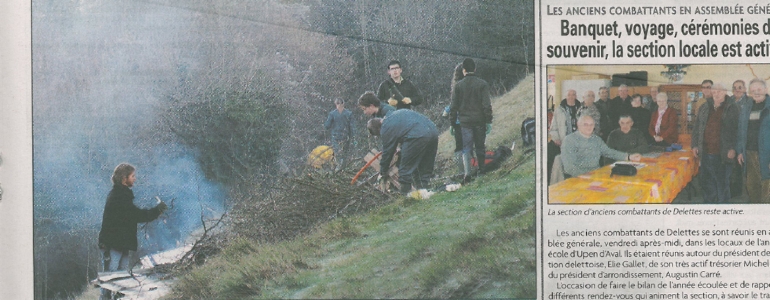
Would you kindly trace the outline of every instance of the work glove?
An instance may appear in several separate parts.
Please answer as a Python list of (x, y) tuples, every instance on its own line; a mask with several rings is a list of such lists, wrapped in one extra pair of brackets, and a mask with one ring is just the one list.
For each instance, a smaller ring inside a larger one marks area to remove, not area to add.
[(491, 133), (492, 128), (492, 124), (491, 123), (487, 123), (489, 124), (486, 124), (486, 133), (487, 135)]
[(442, 117), (444, 117), (448, 118), (450, 114), (450, 107), (448, 106), (446, 106), (443, 111), (442, 113)]
[(454, 126), (451, 126), (450, 129), (450, 134), (451, 136), (455, 136), (455, 131)]
[(397, 99), (391, 98), (388, 101), (387, 100), (388, 104), (395, 107), (398, 103)]
[(389, 176), (380, 176), (378, 180), (378, 184), (381, 191), (383, 192), (387, 192), (389, 187)]
[(157, 205), (157, 207), (159, 210), (161, 214), (167, 210), (168, 208), (167, 204), (166, 203), (161, 201), (161, 203)]
[(404, 97), (402, 100), (403, 103), (405, 104), (409, 104), (411, 103), (411, 99), (408, 97)]

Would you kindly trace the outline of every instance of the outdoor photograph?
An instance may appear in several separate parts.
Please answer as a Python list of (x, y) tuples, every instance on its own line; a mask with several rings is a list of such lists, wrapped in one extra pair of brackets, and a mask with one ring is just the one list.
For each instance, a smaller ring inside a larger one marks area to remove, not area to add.
[(701, 204), (768, 203), (770, 199), (765, 181), (770, 178), (770, 139), (764, 137), (770, 133), (770, 119), (764, 118), (768, 95), (766, 82), (770, 77), (770, 66), (761, 64), (732, 64), (672, 65), (555, 65), (547, 67), (547, 113), (548, 123), (547, 164), (549, 204)]
[[(34, 299), (499, 298), (536, 298), (535, 147), (535, 101), (534, 2), (517, 1), (393, 1), (277, 0), (173, 1), (46, 1), (32, 0), (32, 87)], [(770, 66), (735, 66), (734, 72), (708, 71), (726, 66), (685, 66), (684, 89), (660, 78), (661, 66), (550, 66), (548, 75), (556, 78), (548, 113), (574, 90), (581, 92), (575, 103), (583, 103), (582, 93), (606, 86), (611, 98), (617, 95), (613, 73), (649, 72), (649, 83), (632, 87), (647, 98), (652, 85), (667, 93), (679, 127), (677, 143), (688, 151), (696, 118), (684, 113), (684, 104), (701, 98), (700, 81), (713, 78), (713, 89), (742, 78), (748, 90), (752, 78), (770, 73)], [(649, 201), (678, 200), (699, 172), (693, 152), (670, 152), (683, 154), (661, 169), (676, 168), (676, 184), (661, 179)], [(557, 160), (571, 179), (550, 185), (550, 204), (573, 196), (554, 194), (559, 186), (585, 175), (567, 172), (566, 149)], [(612, 154), (610, 158), (653, 165), (651, 152), (637, 151), (624, 158)], [(757, 147), (735, 152), (738, 160), (765, 159)], [(692, 200), (704, 193), (694, 186)], [(713, 137), (700, 138), (708, 148)]]

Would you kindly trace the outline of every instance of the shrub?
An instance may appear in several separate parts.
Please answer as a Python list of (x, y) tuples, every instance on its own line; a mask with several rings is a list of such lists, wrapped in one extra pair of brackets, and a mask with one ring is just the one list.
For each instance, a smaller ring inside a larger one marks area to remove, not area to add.
[(175, 100), (165, 117), (168, 126), (185, 144), (199, 151), (198, 159), (207, 177), (218, 182), (233, 183), (251, 180), (265, 168), (274, 164), (279, 154), (282, 143), (281, 138), (288, 127), (286, 121), (289, 111), (288, 106), (276, 96), (281, 94), (273, 91), (269, 88), (250, 88), (242, 90), (215, 88), (205, 91), (191, 100)]

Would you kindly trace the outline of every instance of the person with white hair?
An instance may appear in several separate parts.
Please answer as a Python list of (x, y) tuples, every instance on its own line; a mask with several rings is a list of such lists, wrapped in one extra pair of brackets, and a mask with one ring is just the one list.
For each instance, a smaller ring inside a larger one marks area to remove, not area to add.
[(547, 168), (549, 175), (551, 172), (555, 157), (561, 153), (562, 142), (565, 137), (577, 130), (577, 122), (578, 118), (577, 113), (581, 106), (581, 103), (577, 99), (577, 92), (573, 89), (567, 90), (567, 97), (561, 101), (559, 105), (554, 110), (553, 118), (551, 121), (549, 134), (550, 138), (548, 145), (548, 155)]
[(595, 95), (593, 91), (589, 90), (584, 93), (582, 98), (583, 102), (577, 114), (578, 118), (583, 115), (589, 115), (594, 119), (595, 123), (594, 129), (593, 133), (597, 135), (601, 136), (601, 114), (598, 108), (595, 104)]
[(749, 84), (749, 100), (739, 104), (740, 110), (738, 121), (738, 129), (736, 150), (738, 163), (745, 168), (746, 178), (746, 186), (750, 203), (770, 203), (770, 118), (765, 117), (770, 111), (770, 95), (767, 95), (767, 86), (764, 80), (755, 77)]
[(561, 160), (564, 172), (566, 177), (574, 177), (599, 168), (600, 166), (600, 157), (606, 157), (616, 160), (627, 160), (638, 161), (642, 158), (639, 153), (631, 154), (612, 149), (605, 144), (599, 136), (593, 134), (594, 126), (594, 121), (592, 117), (585, 115), (578, 118), (578, 130), (564, 138), (562, 145)]
[(652, 112), (650, 122), (647, 130), (654, 140), (653, 144), (657, 146), (662, 146), (666, 147), (678, 142), (678, 119), (676, 110), (673, 109), (668, 106), (668, 97), (665, 92), (661, 92), (656, 95), (655, 101), (657, 104), (657, 108)]
[(707, 99), (707, 103), (701, 106), (698, 113), (698, 118), (695, 123), (692, 134), (692, 150), (696, 157), (700, 157), (701, 166), (698, 175), (703, 193), (703, 202), (708, 203), (726, 203), (731, 198), (730, 187), (730, 178), (736, 153), (735, 148), (737, 139), (738, 109), (731, 101), (727, 101), (725, 85), (721, 84), (714, 84), (711, 89), (712, 97)]

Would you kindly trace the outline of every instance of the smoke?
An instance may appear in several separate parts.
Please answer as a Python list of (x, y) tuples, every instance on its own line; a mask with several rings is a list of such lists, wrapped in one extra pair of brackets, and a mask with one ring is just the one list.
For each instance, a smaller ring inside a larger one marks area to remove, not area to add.
[(202, 37), (189, 33), (194, 24), (194, 15), (182, 10), (145, 4), (123, 3), (116, 1), (34, 1), (33, 9), (33, 140), (36, 294), (73, 292), (81, 287), (62, 286), (67, 276), (81, 280), (87, 276), (75, 273), (70, 262), (90, 273), (97, 267), (90, 264), (98, 256), (88, 249), (95, 248), (106, 197), (112, 187), (110, 177), (115, 166), (125, 161), (137, 167), (137, 181), (133, 189), (137, 207), (150, 208), (157, 204), (156, 196), (174, 206), (157, 220), (139, 227), (139, 255), (175, 248), (201, 225), (201, 218), (211, 219), (223, 214), (226, 194), (222, 186), (206, 179), (197, 162), (195, 151), (176, 142), (171, 133), (159, 131), (160, 115), (166, 100), (207, 56), (193, 45)]

